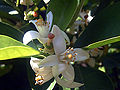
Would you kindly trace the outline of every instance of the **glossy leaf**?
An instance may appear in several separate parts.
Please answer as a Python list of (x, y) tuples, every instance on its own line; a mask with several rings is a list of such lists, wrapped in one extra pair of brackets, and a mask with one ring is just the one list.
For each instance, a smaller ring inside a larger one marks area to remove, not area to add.
[(118, 37), (115, 37), (107, 39), (93, 43), (87, 46), (88, 47), (85, 47), (90, 49), (103, 46), (107, 44), (114, 43), (120, 41), (120, 36), (116, 36)]
[(16, 29), (9, 25), (5, 23), (1, 23), (0, 21), (0, 34), (6, 35), (11, 37), (17, 40), (22, 41), (23, 35), (23, 34), (20, 30)]
[(36, 50), (26, 45), (22, 44), (22, 43), (17, 41), (14, 39), (7, 36), (1, 35), (0, 36), (0, 43), (1, 41), (0, 46), (0, 60), (5, 60), (14, 58), (18, 58), (22, 57), (31, 56), (39, 54), (40, 53)]
[(92, 69), (94, 68), (86, 67), (87, 68), (82, 67), (79, 65), (80, 66), (75, 66), (76, 77), (75, 80), (80, 82), (84, 83), (84, 86), (79, 88), (81, 89), (80, 90), (84, 89), (87, 90), (114, 90), (112, 83), (108, 76), (104, 73), (98, 70)]
[(71, 21), (74, 15), (76, 10), (79, 3), (79, 0), (51, 0), (48, 7), (48, 11), (46, 12), (52, 11), (53, 15), (53, 24), (58, 25), (59, 26), (61, 30), (65, 30)]
[[(77, 41), (76, 40), (75, 47), (83, 47), (83, 46), (86, 46), (89, 45), (90, 48), (90, 44), (93, 45), (92, 43), (95, 43), (94, 46), (91, 46), (91, 48), (96, 48), (96, 47), (102, 46), (102, 45), (109, 44), (109, 43), (114, 43), (114, 42), (117, 42), (120, 41), (119, 39), (119, 37), (116, 36), (120, 36), (120, 25), (119, 26), (120, 22), (119, 21), (120, 21), (120, 13), (118, 12), (120, 10), (120, 3), (118, 3), (111, 6), (110, 6), (106, 8), (100, 12), (98, 13), (98, 15), (96, 15), (96, 16), (91, 22)], [(115, 37), (115, 38), (113, 38), (113, 40), (112, 40), (112, 37)], [(108, 39), (108, 40), (105, 40), (105, 39)], [(101, 40), (104, 40), (104, 41), (101, 41)], [(100, 42), (97, 42), (97, 41), (100, 41)], [(109, 38), (111, 38), (110, 40)], [(116, 40), (115, 38), (117, 38)], [(95, 43), (96, 41), (97, 43)], [(115, 40), (113, 41), (113, 40)]]
[(0, 77), (1, 77), (9, 72), (11, 71), (9, 70), (11, 70), (13, 66), (10, 64), (6, 65), (4, 64), (0, 64)]
[(118, 67), (120, 68), (120, 53), (112, 53), (114, 54), (109, 54), (103, 57), (102, 58), (103, 65), (105, 66), (105, 68), (110, 69), (112, 69)]

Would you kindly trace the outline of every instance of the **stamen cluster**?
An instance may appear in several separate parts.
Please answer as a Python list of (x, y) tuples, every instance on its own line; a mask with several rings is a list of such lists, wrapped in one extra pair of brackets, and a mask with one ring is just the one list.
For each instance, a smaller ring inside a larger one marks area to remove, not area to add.
[(45, 21), (42, 19), (38, 19), (36, 23), (34, 23), (38, 26), (48, 26), (49, 29), (49, 23)]
[(70, 62), (74, 62), (76, 60), (76, 56), (77, 54), (75, 50), (73, 48), (69, 47), (64, 53), (63, 56), (64, 56), (62, 61), (69, 64)]
[(42, 85), (44, 80), (43, 76), (42, 76), (38, 74), (37, 73), (35, 78), (36, 82), (35, 85), (38, 85), (36, 84), (41, 85)]

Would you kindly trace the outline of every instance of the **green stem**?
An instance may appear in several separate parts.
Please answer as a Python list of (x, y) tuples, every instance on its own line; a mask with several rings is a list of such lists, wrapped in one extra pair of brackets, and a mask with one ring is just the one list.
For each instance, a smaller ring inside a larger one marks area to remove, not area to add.
[(14, 5), (14, 3), (9, 0), (4, 0), (5, 2), (11, 6), (18, 11), (21, 16), (23, 16), (23, 14), (19, 8)]
[(17, 0), (16, 5), (17, 8), (20, 3), (20, 0)]
[(72, 19), (69, 25), (69, 27), (72, 26), (72, 25), (76, 20), (80, 11), (82, 10), (85, 0), (81, 0), (80, 3), (79, 5), (78, 3), (78, 6)]

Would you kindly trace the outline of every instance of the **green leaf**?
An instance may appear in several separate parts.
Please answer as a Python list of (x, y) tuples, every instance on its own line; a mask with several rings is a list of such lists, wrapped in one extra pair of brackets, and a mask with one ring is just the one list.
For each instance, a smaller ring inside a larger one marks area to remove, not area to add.
[[(116, 42), (120, 41), (120, 37), (119, 39), (120, 33), (120, 24), (119, 26), (120, 22), (119, 23), (120, 19), (120, 13), (118, 12), (120, 9), (120, 3), (116, 3), (118, 4), (115, 4), (102, 10), (96, 16), (91, 22), (88, 26), (83, 33), (76, 42), (75, 45), (75, 47), (81, 47), (89, 45), (89, 46), (87, 47), (92, 48), (93, 48), (101, 46), (107, 44)], [(96, 41), (100, 41), (101, 42), (99, 42)], [(91, 43), (92, 46), (90, 46)], [(96, 43), (94, 42), (98, 42), (97, 43)], [(108, 40), (105, 40), (106, 39)], [(103, 40), (105, 41), (102, 41)], [(95, 44), (92, 44), (93, 43)]]
[(120, 41), (120, 36), (116, 36), (118, 37), (115, 37), (107, 39), (93, 43), (87, 46), (86, 48), (92, 49), (93, 48), (100, 47), (108, 44), (113, 43)]
[(80, 66), (79, 64), (79, 66), (75, 66), (76, 78), (75, 79), (78, 83), (78, 81), (84, 83), (84, 85), (82, 88), (81, 86), (79, 90), (84, 90), (82, 89), (87, 90), (114, 90), (112, 83), (108, 76), (104, 73), (98, 70), (88, 67), (85, 68)]
[(20, 30), (16, 29), (9, 25), (5, 23), (0, 22), (0, 34), (6, 35), (11, 37), (17, 40), (22, 41), (23, 35), (23, 34)]
[(53, 26), (54, 24), (59, 26), (61, 30), (65, 30), (71, 21), (74, 15), (78, 5), (79, 5), (79, 0), (51, 0), (49, 4), (47, 12), (52, 11), (53, 15)]
[(104, 67), (108, 69), (106, 70), (110, 69), (114, 69), (112, 68), (119, 67), (120, 69), (120, 53), (115, 53), (111, 54), (107, 54), (106, 56), (102, 57), (102, 61), (104, 66), (106, 66)]
[(9, 70), (11, 70), (13, 66), (11, 64), (5, 65), (7, 64), (0, 64), (0, 77), (1, 77), (9, 72), (11, 71)]
[(19, 58), (24, 57), (31, 56), (39, 54), (40, 53), (36, 50), (28, 46), (21, 43), (22, 42), (17, 41), (14, 39), (7, 36), (1, 35), (0, 36), (0, 43), (1, 41), (0, 46), (0, 60), (5, 60), (15, 58)]

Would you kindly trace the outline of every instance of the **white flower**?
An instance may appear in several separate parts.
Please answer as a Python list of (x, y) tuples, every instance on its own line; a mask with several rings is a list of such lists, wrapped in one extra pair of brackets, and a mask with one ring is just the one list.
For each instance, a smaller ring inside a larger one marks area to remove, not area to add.
[(80, 12), (79, 15), (84, 21), (86, 18), (85, 17), (87, 16), (87, 22), (90, 22), (93, 18), (91, 15), (91, 11), (87, 10), (86, 12), (84, 11)]
[[(31, 63), (31, 65), (34, 71), (39, 74), (39, 77), (37, 76), (39, 78), (39, 82), (37, 79), (36, 83), (41, 85), (42, 84), (44, 83), (44, 78), (47, 82), (48, 78), (50, 79), (54, 76), (55, 79), (58, 84), (65, 87), (69, 88), (73, 88), (82, 86), (83, 84), (75, 82), (74, 81), (74, 75), (75, 77), (74, 69), (71, 64), (71, 62), (80, 61), (81, 61), (85, 60), (89, 58), (89, 54), (85, 51), (79, 48), (74, 48), (76, 49), (70, 48), (69, 47), (66, 51), (66, 43), (64, 38), (61, 34), (61, 33), (60, 29), (56, 26), (55, 27), (57, 28), (53, 29), (53, 33), (55, 36), (55, 38), (53, 40), (53, 46), (55, 51), (55, 55), (51, 55), (47, 57), (42, 60), (40, 60), (38, 59), (39, 62), (37, 64), (35, 59), (33, 59), (30, 61), (37, 65), (37, 70), (35, 70), (35, 65), (34, 67)], [(48, 68), (48, 70), (45, 74), (48, 72), (50, 72), (50, 76), (48, 75), (49, 76), (45, 75), (47, 76), (42, 76), (43, 73), (40, 69), (42, 68)], [(62, 79), (58, 76), (61, 74), (62, 74), (63, 78)], [(52, 76), (51, 74), (52, 72)], [(44, 77), (42, 78), (40, 77)], [(47, 80), (46, 79), (47, 77)]]
[[(52, 12), (50, 11), (47, 15), (47, 21), (46, 22), (42, 20), (44, 19), (33, 20), (30, 20), (29, 22), (34, 24), (36, 28), (38, 31), (39, 32), (35, 31), (31, 30), (31, 31), (26, 32), (23, 38), (23, 42), (24, 44), (28, 44), (31, 40), (36, 39), (38, 39), (41, 43), (45, 44), (48, 40), (48, 35), (50, 32), (52, 24), (53, 16)], [(64, 33), (61, 29), (61, 33), (66, 40), (67, 40), (68, 44), (70, 44), (70, 41), (68, 37), (65, 32)], [(53, 32), (53, 30), (58, 26), (54, 25), (53, 25), (51, 33)]]
[(30, 64), (32, 68), (36, 74), (36, 79), (35, 77), (36, 83), (34, 84), (38, 84), (41, 85), (48, 81), (52, 78), (53, 78), (52, 72), (52, 68), (50, 67), (45, 67), (39, 68), (39, 66), (38, 66), (41, 60), (33, 57), (31, 57)]
[(27, 5), (33, 5), (33, 1), (31, 0), (20, 0), (20, 4), (25, 5), (29, 4)]

